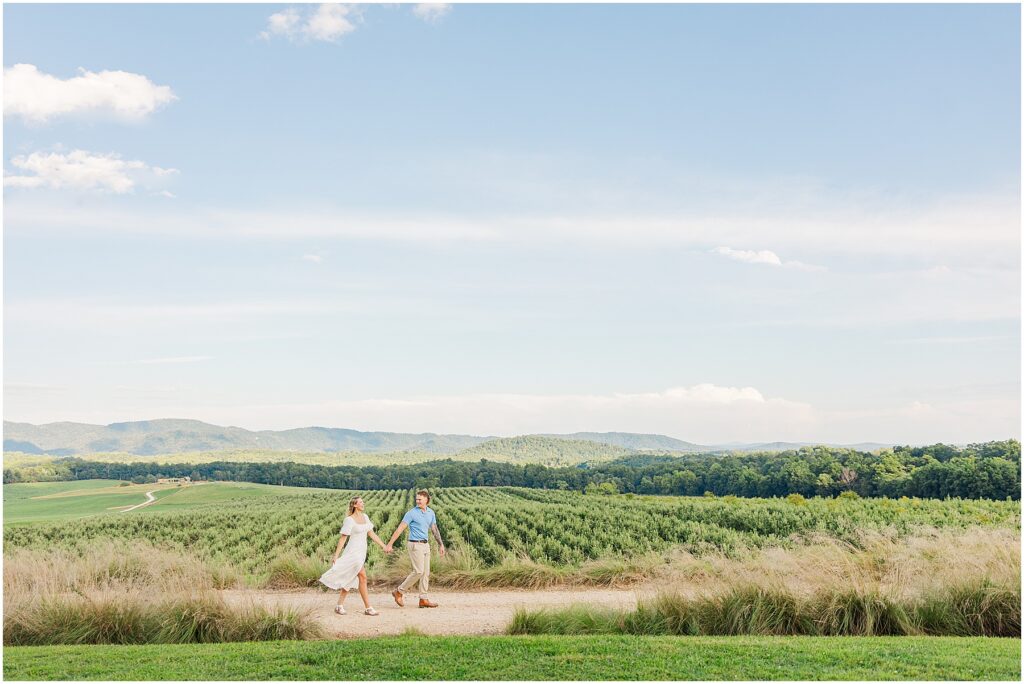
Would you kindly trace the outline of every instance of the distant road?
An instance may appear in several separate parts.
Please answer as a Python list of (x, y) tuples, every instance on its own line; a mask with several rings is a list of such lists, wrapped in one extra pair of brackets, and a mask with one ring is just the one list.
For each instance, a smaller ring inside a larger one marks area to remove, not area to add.
[(131, 511), (136, 509), (150, 504), (156, 501), (156, 497), (153, 496), (153, 492), (158, 490), (152, 490), (146, 493), (147, 501), (134, 506), (128, 508), (121, 511), (122, 513)]

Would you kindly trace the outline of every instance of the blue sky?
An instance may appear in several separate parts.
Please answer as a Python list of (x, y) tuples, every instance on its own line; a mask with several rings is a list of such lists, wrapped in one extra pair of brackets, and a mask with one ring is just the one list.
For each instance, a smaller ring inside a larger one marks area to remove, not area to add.
[(452, 6), (448, 7), (280, 5), (4, 6), (4, 414), (8, 420), (108, 422), (168, 416), (271, 429), (317, 425), (367, 429), (505, 434), (589, 430), (651, 431), (700, 442), (779, 440), (930, 442), (1020, 437), (1020, 16), (1015, 5), (981, 6)]

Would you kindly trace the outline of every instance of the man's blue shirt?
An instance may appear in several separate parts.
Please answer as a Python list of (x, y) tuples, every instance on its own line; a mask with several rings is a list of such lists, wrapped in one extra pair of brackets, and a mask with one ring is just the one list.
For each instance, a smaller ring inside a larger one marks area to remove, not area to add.
[(428, 506), (425, 511), (421, 511), (417, 506), (406, 513), (402, 521), (408, 525), (410, 534), (409, 539), (418, 541), (429, 540), (429, 530), (432, 525), (436, 524), (436, 517), (433, 510)]

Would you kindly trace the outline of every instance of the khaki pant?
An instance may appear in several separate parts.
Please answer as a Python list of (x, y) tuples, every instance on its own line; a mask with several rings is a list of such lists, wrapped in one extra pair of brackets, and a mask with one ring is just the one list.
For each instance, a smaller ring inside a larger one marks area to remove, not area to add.
[(413, 570), (402, 583), (398, 590), (404, 593), (418, 583), (421, 597), (425, 597), (429, 589), (430, 555), (430, 548), (428, 543), (418, 542), (408, 542), (407, 547)]

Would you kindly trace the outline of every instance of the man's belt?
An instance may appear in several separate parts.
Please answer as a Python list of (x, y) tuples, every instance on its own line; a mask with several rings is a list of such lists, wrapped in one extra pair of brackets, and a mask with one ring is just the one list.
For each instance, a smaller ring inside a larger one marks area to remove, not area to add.
[(428, 540), (409, 540), (411, 544), (412, 543), (428, 543)]

